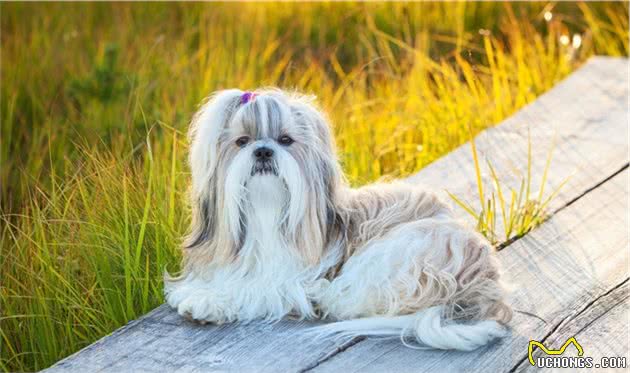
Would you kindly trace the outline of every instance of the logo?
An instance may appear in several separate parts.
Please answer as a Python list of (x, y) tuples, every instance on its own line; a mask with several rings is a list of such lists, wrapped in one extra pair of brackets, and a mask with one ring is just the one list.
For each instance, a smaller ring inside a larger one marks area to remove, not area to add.
[[(528, 356), (530, 364), (539, 368), (606, 368), (627, 369), (627, 358), (618, 356), (614, 357), (602, 357), (596, 361), (592, 357), (584, 356), (584, 351), (582, 347), (575, 337), (571, 337), (558, 349), (549, 349), (540, 342), (533, 340), (529, 340), (528, 352)], [(564, 354), (569, 345), (573, 345), (577, 351), (577, 356), (559, 356)], [(539, 356), (534, 358), (533, 353), (534, 347), (538, 347), (546, 356)]]
[(536, 366), (533, 356), (533, 350), (534, 346), (535, 346), (542, 350), (545, 354), (550, 355), (560, 355), (564, 353), (567, 347), (572, 343), (576, 348), (580, 357), (584, 354), (582, 346), (578, 343), (575, 337), (571, 337), (564, 343), (560, 349), (554, 350), (550, 350), (544, 346), (541, 342), (533, 340), (529, 341), (528, 352), (528, 357), (530, 362), (532, 366)]

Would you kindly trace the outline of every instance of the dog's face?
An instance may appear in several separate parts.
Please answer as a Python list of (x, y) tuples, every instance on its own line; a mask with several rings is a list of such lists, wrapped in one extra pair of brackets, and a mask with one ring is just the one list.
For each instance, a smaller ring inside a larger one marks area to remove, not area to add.
[(328, 227), (334, 217), (335, 192), (342, 180), (329, 127), (323, 115), (303, 96), (290, 95), (278, 90), (262, 91), (254, 95), (237, 90), (229, 90), (216, 93), (194, 118), (191, 130), (191, 147), (190, 160), (193, 182), (192, 192), (195, 215), (192, 232), (186, 245), (191, 249), (206, 253), (208, 261), (229, 260), (236, 256), (247, 234), (251, 233), (251, 217), (260, 200), (274, 200), (281, 212), (277, 225), (269, 229), (278, 229), (290, 247), (298, 251), (306, 261), (312, 262), (318, 259), (327, 241)]

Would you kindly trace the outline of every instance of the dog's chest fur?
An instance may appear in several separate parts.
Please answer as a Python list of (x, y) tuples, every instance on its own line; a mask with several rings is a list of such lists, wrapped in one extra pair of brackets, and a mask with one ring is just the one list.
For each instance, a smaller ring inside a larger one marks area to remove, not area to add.
[(289, 248), (282, 232), (283, 217), (288, 196), (279, 178), (265, 175), (253, 178), (247, 186), (248, 194), (243, 206), (247, 220), (242, 222), (244, 227), (241, 247), (235, 262), (223, 267), (214, 269), (207, 284), (207, 289), (215, 293), (222, 293), (214, 298), (227, 299), (223, 307), (229, 311), (225, 321), (265, 318), (274, 319), (286, 314), (315, 315), (313, 299), (318, 298), (318, 293), (326, 282), (318, 268), (308, 268), (299, 257), (295, 249)]

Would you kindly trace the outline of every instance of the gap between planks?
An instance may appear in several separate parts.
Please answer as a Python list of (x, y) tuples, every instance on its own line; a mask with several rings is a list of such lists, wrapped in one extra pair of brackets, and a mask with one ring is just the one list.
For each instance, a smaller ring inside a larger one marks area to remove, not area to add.
[[(582, 346), (587, 352), (586, 356), (597, 358), (604, 356), (622, 356), (628, 353), (626, 344), (626, 350), (609, 348), (611, 344), (606, 344), (603, 349), (600, 347), (601, 341), (595, 341), (591, 338), (580, 338), (581, 333), (590, 331), (593, 325), (599, 323), (613, 311), (621, 308), (621, 313), (625, 313), (625, 323), (618, 323), (617, 326), (622, 328), (627, 327), (628, 316), (629, 278), (627, 278), (604, 294), (598, 297), (589, 303), (576, 314), (569, 316), (564, 320), (552, 331), (540, 341), (543, 345), (549, 348), (557, 348), (565, 343), (568, 338), (575, 337)], [(510, 373), (539, 369), (530, 364), (527, 355), (522, 361), (514, 366), (510, 371)], [(537, 348), (533, 353), (534, 358), (542, 356), (542, 352)], [(570, 352), (564, 356), (573, 356)]]

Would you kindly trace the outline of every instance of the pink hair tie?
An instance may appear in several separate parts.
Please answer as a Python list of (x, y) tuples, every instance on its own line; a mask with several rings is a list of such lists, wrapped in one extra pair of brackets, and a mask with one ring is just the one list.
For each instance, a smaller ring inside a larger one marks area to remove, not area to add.
[(256, 93), (250, 92), (245, 92), (241, 97), (241, 104), (245, 104), (253, 100), (257, 95)]

